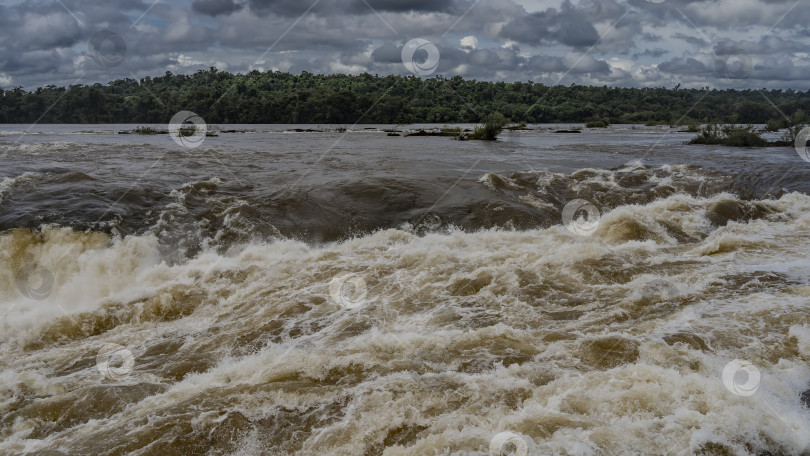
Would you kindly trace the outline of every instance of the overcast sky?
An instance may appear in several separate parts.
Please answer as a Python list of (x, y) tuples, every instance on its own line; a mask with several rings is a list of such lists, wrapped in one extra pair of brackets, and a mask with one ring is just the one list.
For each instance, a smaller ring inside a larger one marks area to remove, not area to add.
[(418, 74), (425, 77), (459, 75), (480, 80), (533, 81), (548, 84), (585, 84), (631, 87), (652, 87), (785, 88), (810, 89), (810, 0), (373, 0), (10, 0), (0, 0), (0, 87), (82, 84), (173, 73), (191, 73), (211, 66), (237, 73), (254, 69), (320, 73)]

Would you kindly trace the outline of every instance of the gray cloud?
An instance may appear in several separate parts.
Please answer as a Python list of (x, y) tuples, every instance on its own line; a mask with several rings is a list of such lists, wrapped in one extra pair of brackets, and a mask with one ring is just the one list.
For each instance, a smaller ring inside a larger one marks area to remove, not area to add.
[(642, 52), (634, 54), (634, 58), (638, 59), (639, 57), (648, 56), (657, 58), (667, 54), (668, 50), (661, 48), (656, 48), (652, 49), (646, 49)]
[(528, 69), (536, 73), (562, 73), (566, 72), (574, 74), (597, 73), (606, 74), (610, 74), (610, 67), (607, 62), (587, 56), (572, 62), (567, 61), (563, 58), (555, 56), (536, 55), (530, 58), (527, 64)]
[(239, 10), (242, 9), (243, 5), (237, 3), (233, 0), (195, 0), (192, 4), (192, 9), (197, 12), (211, 16), (214, 16), (230, 14)]
[[(50, 84), (106, 82), (118, 78), (161, 75), (166, 71), (190, 73), (213, 66), (229, 71), (246, 72), (254, 69), (322, 73), (410, 74), (401, 61), (401, 49), (408, 40), (422, 36), (435, 44), (441, 55), (436, 74), (494, 80), (532, 80), (549, 84), (589, 84), (644, 87), (681, 85), (691, 87), (809, 88), (806, 54), (810, 41), (810, 1), (796, 4), (794, 0), (670, 0), (658, 4), (642, 0), (548, 0), (540, 11), (519, 0), (193, 0), (167, 0), (154, 4), (151, 0), (36, 0), (0, 5), (0, 81), (5, 87), (21, 85), (27, 88)], [(90, 57), (89, 39), (102, 29), (119, 35), (127, 45), (126, 58), (117, 66), (102, 66)], [(717, 59), (736, 58), (734, 53), (744, 52), (743, 63), (751, 67), (745, 79), (732, 80), (717, 70)]]
[(706, 45), (707, 43), (705, 40), (697, 36), (692, 35), (688, 35), (684, 33), (679, 32), (672, 35), (674, 39), (675, 38), (680, 39), (694, 46), (701, 47)]
[(449, 12), (464, 4), (464, 0), (329, 0), (247, 0), (251, 10), (261, 15), (275, 14), (288, 17), (301, 15), (308, 11), (321, 14), (370, 14), (384, 12)]
[(452, 11), (458, 4), (459, 6), (464, 3), (453, 0), (367, 0), (364, 2), (361, 0), (353, 0), (349, 3), (354, 6), (354, 9), (359, 10), (370, 7), (378, 11), (405, 12), (413, 11), (428, 12), (447, 12)]
[(678, 57), (662, 63), (658, 66), (659, 69), (668, 73), (695, 76), (709, 76), (714, 77), (713, 70), (708, 67), (703, 62), (691, 57)]
[(564, 2), (561, 10), (551, 8), (545, 11), (529, 14), (516, 18), (503, 28), (502, 37), (526, 43), (537, 44), (556, 42), (575, 47), (584, 47), (594, 45), (599, 40), (599, 36), (593, 25), (587, 18), (584, 12), (573, 7), (569, 1)]
[(401, 60), (402, 47), (392, 42), (387, 42), (374, 50), (371, 54), (372, 59), (376, 62), (387, 64), (390, 63), (399, 63)]

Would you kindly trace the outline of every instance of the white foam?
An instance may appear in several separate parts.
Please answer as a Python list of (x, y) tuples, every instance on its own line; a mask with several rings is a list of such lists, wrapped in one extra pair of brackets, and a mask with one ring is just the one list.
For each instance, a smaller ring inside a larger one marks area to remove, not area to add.
[[(696, 452), (712, 443), (735, 453), (764, 450), (797, 452), (809, 417), (797, 397), (810, 382), (810, 330), (806, 324), (807, 279), (800, 276), (806, 271), (809, 196), (790, 194), (766, 203), (775, 210), (767, 219), (715, 228), (704, 217), (709, 206), (732, 195), (704, 198), (676, 195), (646, 205), (624, 206), (605, 213), (592, 237), (576, 237), (561, 226), (536, 230), (433, 233), (422, 237), (394, 228), (335, 244), (312, 246), (290, 240), (250, 244), (224, 255), (211, 250), (173, 266), (160, 261), (154, 235), (130, 236), (110, 244), (108, 238), (62, 229), (45, 229), (45, 240), (23, 244), (34, 261), (57, 271), (57, 286), (42, 304), (60, 304), (80, 322), (96, 321), (79, 313), (121, 321), (84, 339), (66, 332), (64, 342), (23, 351), (12, 340), (32, 341), (49, 317), (29, 307), (9, 312), (0, 347), (12, 353), (0, 368), (0, 411), (24, 386), (49, 396), (100, 382), (92, 365), (58, 377), (58, 369), (74, 365), (103, 343), (117, 343), (131, 350), (136, 362), (125, 384), (164, 383), (167, 390), (125, 406), (119, 414), (81, 423), (42, 442), (29, 441), (22, 421), (0, 446), (0, 451), (62, 446), (69, 449), (74, 437), (114, 431), (122, 426), (150, 426), (167, 411), (199, 406), (201, 398), (215, 398), (226, 413), (237, 411), (250, 420), (274, 419), (279, 410), (315, 411), (316, 426), (290, 421), (288, 433), (303, 431), (300, 454), (362, 454), (400, 428), (421, 429), (402, 445), (389, 447), (386, 454), (486, 454), (491, 437), (506, 429), (530, 437), (537, 453), (602, 454), (655, 453), (667, 448), (678, 454)], [(736, 396), (722, 382), (722, 367), (735, 358), (752, 360), (763, 380), (753, 397)], [(368, 290), (366, 301), (355, 309), (336, 304), (328, 286), (334, 277), (349, 272), (363, 278)], [(611, 368), (599, 364), (587, 343), (617, 339), (638, 350), (619, 353), (625, 361)], [(658, 301), (643, 299), (644, 286), (657, 279), (674, 283), (679, 296)], [(262, 433), (247, 433), (235, 455), (276, 451)], [(201, 359), (205, 368), (176, 381), (172, 368), (188, 359)], [(206, 433), (221, 416), (195, 409), (194, 428)], [(631, 221), (655, 235), (645, 240), (618, 234)], [(22, 304), (10, 279), (6, 278), (0, 302)], [(665, 223), (694, 238), (682, 245), (664, 227)], [(669, 340), (675, 334), (698, 337), (704, 346)], [(24, 235), (0, 235), (6, 251)], [(171, 352), (153, 353), (162, 341), (175, 341)], [(734, 251), (718, 249), (717, 244), (734, 241)], [(175, 310), (182, 310), (175, 318), (158, 318)]]
[(22, 174), (17, 176), (6, 177), (0, 180), (0, 201), (2, 201), (4, 193), (8, 192), (14, 186), (27, 180), (32, 180), (42, 175), (39, 173), (30, 172), (26, 172)]

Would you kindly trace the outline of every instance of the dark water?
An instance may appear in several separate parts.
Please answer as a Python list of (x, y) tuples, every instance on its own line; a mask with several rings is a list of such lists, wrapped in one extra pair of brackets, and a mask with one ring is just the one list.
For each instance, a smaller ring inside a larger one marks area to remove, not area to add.
[(169, 137), (115, 134), (136, 126), (82, 125), (26, 127), (0, 126), (0, 327), (0, 440), (0, 454), (492, 454), (514, 432), (516, 453), (573, 454), (799, 454), (810, 442), (810, 413), (799, 397), (810, 385), (810, 235), (810, 166), (791, 148), (741, 149), (684, 145), (691, 135), (665, 127), (618, 126), (575, 134), (554, 134), (561, 126), (531, 126), (531, 131), (508, 132), (496, 143), (385, 135), (389, 125), (312, 133), (284, 131), (302, 126), (220, 126), (225, 132), (192, 149), (179, 146)]
[[(548, 126), (540, 130), (510, 133), (498, 143), (453, 141), (440, 137), (389, 137), (370, 126), (344, 133), (293, 133), (284, 131), (298, 126), (223, 125), (225, 129), (246, 131), (207, 138), (201, 148), (180, 148), (165, 135), (115, 135), (134, 126), (53, 126), (38, 126), (25, 135), (16, 134), (24, 128), (4, 126), (2, 150), (3, 194), (0, 229), (23, 227), (35, 229), (44, 224), (125, 234), (141, 234), (149, 230), (175, 236), (166, 242), (198, 243), (219, 233), (241, 241), (277, 236), (312, 242), (332, 242), (408, 224), (416, 228), (457, 227), (466, 231), (509, 226), (519, 229), (546, 227), (560, 222), (560, 210), (569, 199), (582, 197), (605, 209), (636, 203), (644, 204), (680, 192), (694, 196), (708, 196), (729, 190), (747, 201), (762, 198), (765, 193), (777, 198), (785, 192), (810, 190), (808, 166), (789, 148), (751, 150), (682, 146), (691, 135), (664, 128), (622, 126), (575, 135), (554, 135)], [(550, 207), (540, 207), (521, 198), (527, 195), (537, 196)], [(672, 182), (660, 186), (661, 178)], [(661, 165), (687, 165), (674, 168)]]

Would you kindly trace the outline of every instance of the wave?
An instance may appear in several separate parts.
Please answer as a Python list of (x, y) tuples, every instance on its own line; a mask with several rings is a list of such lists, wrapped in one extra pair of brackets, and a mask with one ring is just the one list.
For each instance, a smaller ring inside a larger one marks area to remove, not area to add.
[[(797, 454), (810, 432), (810, 412), (799, 399), (810, 383), (810, 333), (805, 306), (810, 293), (809, 195), (793, 192), (751, 200), (736, 194), (731, 177), (691, 167), (652, 168), (631, 164), (615, 170), (582, 170), (569, 174), (535, 171), (483, 176), (433, 208), (421, 201), (428, 190), (416, 184), (371, 179), (339, 185), (331, 200), (314, 189), (274, 194), (267, 202), (224, 178), (201, 179), (172, 189), (146, 229), (117, 235), (53, 225), (8, 230), (0, 234), (0, 349), (0, 452), (20, 453), (53, 450), (68, 454), (164, 453), (281, 454), (486, 454), (492, 436), (507, 429), (524, 436), (534, 453), (653, 454), (666, 447), (676, 453)], [(345, 220), (339, 201), (385, 217), (349, 235), (345, 224), (336, 242), (313, 242), (276, 232), (256, 237), (257, 223), (272, 214), (307, 214), (331, 221)], [(735, 395), (724, 382), (723, 371), (735, 358), (749, 360), (761, 376), (756, 396)], [(596, 218), (584, 208), (566, 220), (565, 208), (575, 195), (597, 208)], [(188, 232), (200, 233), (181, 255), (165, 250)], [(100, 362), (102, 354), (114, 351), (122, 360)], [(521, 213), (533, 221), (519, 229)]]
[(285, 237), (313, 243), (340, 241), (390, 228), (401, 229), (421, 234), (458, 229), (469, 231), (498, 228), (524, 230), (549, 227), (561, 223), (565, 205), (575, 199), (587, 200), (604, 213), (626, 205), (647, 204), (678, 194), (708, 198), (725, 192), (735, 203), (719, 203), (712, 210), (711, 222), (719, 227), (728, 222), (755, 219), (764, 216), (756, 202), (759, 197), (778, 197), (784, 191), (771, 191), (766, 195), (742, 194), (741, 183), (724, 174), (691, 166), (668, 166), (653, 168), (635, 162), (613, 170), (583, 169), (570, 174), (541, 171), (516, 172), (509, 174), (488, 173), (477, 180), (459, 181), (455, 178), (428, 182), (404, 178), (373, 178), (325, 183), (314, 186), (292, 185), (258, 186), (223, 177), (208, 177), (167, 188), (157, 188), (151, 184), (98, 179), (94, 176), (62, 170), (49, 171), (35, 193), (6, 198), (4, 214), (0, 212), (0, 230), (22, 227), (33, 229), (48, 224), (119, 234), (156, 233), (164, 244), (183, 252), (181, 259), (190, 257), (213, 245), (226, 250), (236, 244)]
[[(350, 248), (364, 249), (364, 242), (376, 243), (381, 239), (399, 240), (420, 249), (433, 243), (446, 243), (442, 251), (459, 242), (471, 242), (482, 247), (490, 240), (511, 243), (504, 255), (520, 249), (515, 240), (527, 238), (526, 245), (566, 253), (553, 262), (563, 273), (583, 277), (586, 271), (571, 262), (587, 264), (591, 275), (595, 267), (604, 257), (606, 250), (616, 247), (627, 249), (628, 255), (621, 264), (630, 267), (633, 256), (656, 256), (658, 261), (677, 263), (667, 249), (682, 249), (695, 262), (708, 261), (712, 256), (760, 248), (776, 251), (786, 249), (777, 240), (783, 232), (795, 231), (797, 236), (810, 218), (806, 215), (810, 207), (810, 197), (796, 193), (788, 194), (777, 200), (742, 201), (725, 192), (710, 198), (702, 198), (678, 194), (644, 205), (625, 205), (600, 215), (597, 226), (589, 236), (579, 236), (563, 224), (535, 230), (507, 231), (499, 228), (474, 232), (465, 232), (457, 228), (421, 236), (412, 230), (388, 229), (334, 244), (314, 245), (280, 237), (274, 240), (231, 245), (231, 251), (238, 255), (248, 255), (251, 249), (291, 248), (297, 253), (306, 252), (305, 257), (332, 250), (347, 254)], [(10, 301), (19, 292), (11, 276), (28, 264), (49, 265), (49, 269), (62, 271), (63, 284), (76, 274), (88, 277), (101, 271), (111, 274), (87, 289), (106, 290), (99, 298), (121, 290), (111, 286), (113, 276), (121, 277), (120, 286), (125, 287), (144, 267), (181, 268), (200, 261), (233, 259), (211, 246), (183, 263), (167, 263), (160, 246), (160, 238), (153, 233), (112, 237), (102, 232), (79, 232), (65, 227), (45, 226), (38, 230), (16, 229), (0, 234), (6, 274), (0, 296)], [(588, 280), (606, 279), (613, 268), (621, 269), (615, 259), (601, 265), (603, 276), (588, 276)], [(80, 294), (85, 286), (76, 283), (73, 294)], [(624, 280), (621, 272), (613, 272), (616, 280)], [(493, 255), (491, 249), (483, 249), (481, 255)], [(639, 271), (634, 265), (629, 273)]]
[(26, 172), (22, 174), (17, 176), (4, 177), (0, 182), (0, 202), (2, 202), (4, 194), (13, 190), (16, 185), (25, 183), (36, 179), (42, 176), (42, 173)]
[(56, 151), (64, 152), (80, 150), (84, 146), (76, 143), (62, 141), (40, 142), (22, 142), (16, 141), (7, 143), (0, 143), (0, 153), (6, 154), (10, 153), (22, 153), (30, 155), (46, 155), (51, 152)]

